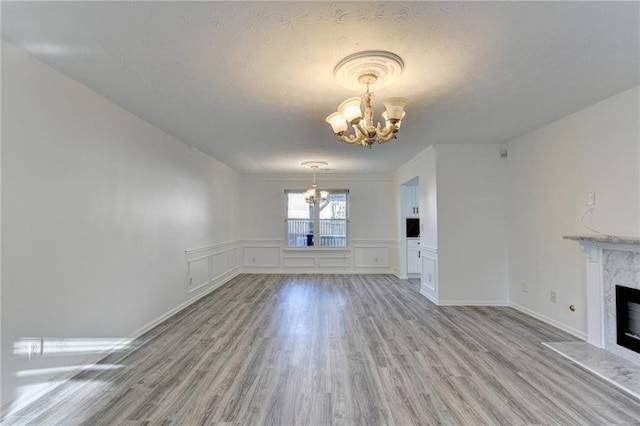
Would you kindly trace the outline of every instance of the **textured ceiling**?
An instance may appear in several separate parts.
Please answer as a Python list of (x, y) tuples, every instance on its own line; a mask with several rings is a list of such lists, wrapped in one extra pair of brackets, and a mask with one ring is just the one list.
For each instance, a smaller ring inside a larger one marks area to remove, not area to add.
[[(390, 173), (431, 144), (503, 142), (640, 83), (640, 2), (625, 2), (247, 2), (2, 2), (2, 37), (158, 127), (222, 161), (242, 173), (274, 173), (300, 171), (302, 161), (323, 160), (342, 173)], [(366, 149), (337, 142), (323, 119), (345, 98), (359, 94), (344, 90), (333, 79), (333, 67), (346, 55), (369, 49), (392, 51), (402, 57), (406, 68), (397, 83), (376, 93), (373, 106), (377, 116), (382, 111), (381, 100), (389, 96), (405, 96), (410, 101), (398, 140)]]

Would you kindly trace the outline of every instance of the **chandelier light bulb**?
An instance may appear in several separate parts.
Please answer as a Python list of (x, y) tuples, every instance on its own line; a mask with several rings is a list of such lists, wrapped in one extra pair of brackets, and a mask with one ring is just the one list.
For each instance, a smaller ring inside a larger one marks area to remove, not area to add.
[[(387, 111), (385, 111), (381, 114), (385, 122), (385, 127), (388, 128), (394, 124), (389, 120), (387, 115)], [(401, 118), (401, 119), (396, 122), (395, 125), (398, 129), (400, 129), (402, 121), (406, 115), (406, 112), (403, 111)]]
[(338, 134), (346, 132), (348, 128), (347, 122), (343, 115), (338, 112), (334, 112), (326, 118), (326, 122), (330, 124), (334, 133)]
[(338, 107), (338, 111), (345, 119), (349, 124), (356, 124), (362, 117), (362, 112), (360, 107), (361, 101), (361, 97), (352, 97), (342, 102)]
[(390, 121), (397, 120), (402, 120), (404, 113), (404, 109), (408, 102), (406, 98), (396, 97), (391, 97), (393, 98), (388, 98), (383, 101), (383, 105), (385, 106), (387, 115), (387, 119)]

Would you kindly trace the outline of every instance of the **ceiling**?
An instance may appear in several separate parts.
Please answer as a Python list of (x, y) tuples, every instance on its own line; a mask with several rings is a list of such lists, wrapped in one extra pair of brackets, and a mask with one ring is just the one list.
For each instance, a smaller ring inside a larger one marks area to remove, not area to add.
[[(2, 39), (19, 47), (161, 129), (243, 173), (300, 172), (302, 161), (323, 160), (342, 173), (390, 173), (432, 144), (503, 142), (640, 83), (640, 3), (636, 2), (218, 2), (2, 2)], [(397, 83), (376, 92), (373, 104), (377, 119), (382, 111), (381, 100), (392, 95), (410, 98), (407, 113), (397, 140), (368, 149), (337, 142), (324, 118), (345, 98), (358, 95), (339, 86), (333, 79), (333, 68), (343, 57), (364, 50), (386, 50), (401, 56), (406, 66)]]

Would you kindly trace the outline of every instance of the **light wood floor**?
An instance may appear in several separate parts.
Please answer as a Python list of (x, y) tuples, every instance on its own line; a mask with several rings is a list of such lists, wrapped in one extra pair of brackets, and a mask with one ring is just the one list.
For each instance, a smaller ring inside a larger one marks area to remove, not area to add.
[(144, 335), (137, 349), (105, 359), (105, 364), (117, 362), (125, 368), (97, 374), (85, 373), (5, 422), (9, 424), (105, 424), (175, 424), (192, 425), (221, 423), (289, 425), (355, 424), (359, 425), (464, 424), (557, 424), (568, 425), (639, 424), (640, 402), (543, 347), (541, 341), (571, 341), (571, 336), (507, 307), (437, 307), (417, 293), (417, 285), (386, 275), (242, 275)]

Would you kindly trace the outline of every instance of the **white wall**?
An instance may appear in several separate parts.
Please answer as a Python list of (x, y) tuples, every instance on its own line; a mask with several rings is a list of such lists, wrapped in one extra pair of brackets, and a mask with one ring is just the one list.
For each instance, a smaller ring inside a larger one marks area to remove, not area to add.
[(504, 305), (508, 304), (507, 282), (508, 272), (506, 223), (505, 160), (500, 157), (500, 151), (505, 146), (498, 144), (482, 144), (468, 145), (436, 145), (438, 229), (438, 299), (440, 304), (469, 304)]
[[(596, 204), (593, 212), (584, 217), (586, 224), (603, 233), (636, 237), (640, 235), (640, 126), (640, 89), (636, 87), (513, 140), (507, 143), (509, 155), (507, 160), (510, 285), (511, 300), (514, 305), (557, 325), (579, 336), (584, 336), (586, 331), (585, 256), (577, 243), (561, 239), (563, 235), (593, 233), (581, 225), (581, 217), (587, 209), (587, 192), (596, 192)], [(557, 303), (550, 303), (550, 291), (557, 292)], [(576, 312), (571, 312), (568, 307), (572, 304), (577, 306)], [(523, 292), (523, 286), (529, 287), (527, 292)]]
[[(33, 394), (55, 382), (56, 377), (67, 377), (73, 366), (81, 367), (101, 357), (96, 346), (81, 356), (57, 355), (28, 359), (13, 352), (14, 343), (31, 336), (57, 340), (73, 338), (90, 339), (98, 346), (108, 339), (132, 336), (152, 322), (230, 277), (229, 271), (217, 281), (190, 293), (187, 287), (185, 250), (220, 244), (220, 250), (233, 249), (237, 239), (237, 226), (239, 177), (231, 170), (190, 150), (184, 144), (12, 46), (2, 43), (2, 322), (2, 404)], [(45, 374), (43, 368), (59, 368), (54, 374)]]
[[(394, 174), (394, 189), (398, 205), (397, 213), (399, 218), (401, 193), (401, 186), (408, 181), (418, 177), (419, 181), (419, 201), (420, 239), (421, 252), (428, 250), (437, 255), (438, 224), (436, 167), (435, 150), (430, 146), (399, 169)], [(398, 259), (400, 267), (397, 273), (400, 276), (406, 276), (406, 247), (400, 243), (398, 247)], [(398, 239), (402, 234), (402, 227), (406, 225), (403, 220), (398, 220)]]
[(395, 175), (395, 184), (399, 185), (409, 179), (419, 175), (420, 187), (421, 254), (423, 260), (422, 293), (437, 304), (508, 305), (507, 280), (508, 276), (505, 191), (505, 165), (498, 152), (505, 146), (497, 144), (480, 145), (435, 145), (400, 168)]
[[(260, 253), (265, 255), (264, 262), (257, 259), (255, 267), (250, 263), (244, 262), (245, 272), (368, 272), (391, 273), (396, 262), (395, 254), (397, 213), (392, 181), (390, 177), (377, 175), (365, 176), (352, 176), (329, 172), (318, 173), (318, 188), (323, 189), (349, 189), (349, 219), (348, 227), (349, 247), (347, 251), (341, 250), (300, 248), (287, 251), (285, 219), (286, 212), (285, 189), (309, 189), (312, 179), (312, 172), (306, 175), (247, 175), (243, 176), (240, 191), (242, 219), (241, 235), (245, 253), (254, 248), (261, 247)], [(302, 260), (292, 261), (287, 268), (285, 259), (295, 256), (308, 258), (306, 264)], [(367, 268), (368, 260), (361, 257), (371, 255), (371, 267)], [(347, 256), (346, 263), (337, 258)], [(329, 258), (333, 258), (336, 262), (329, 264)], [(386, 250), (380, 255), (378, 248)], [(256, 256), (252, 253), (251, 260)], [(317, 256), (324, 256), (323, 260)]]

